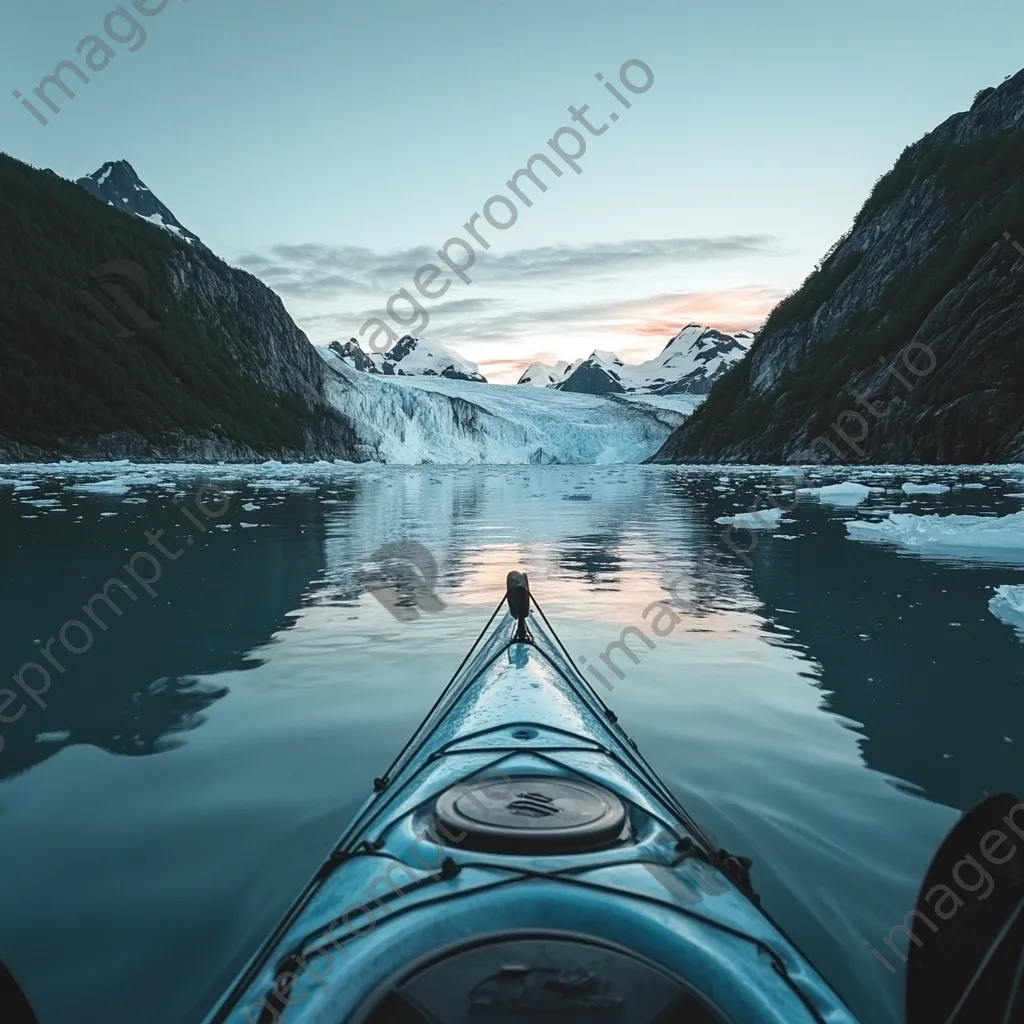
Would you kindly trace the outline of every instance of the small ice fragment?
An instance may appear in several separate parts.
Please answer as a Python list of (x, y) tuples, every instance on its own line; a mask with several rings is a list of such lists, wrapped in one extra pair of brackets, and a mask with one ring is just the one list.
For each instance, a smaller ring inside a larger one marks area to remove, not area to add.
[(251, 502), (249, 502), (242, 506), (244, 511), (251, 512), (258, 510), (259, 506)]
[(715, 523), (723, 525), (735, 525), (750, 529), (776, 529), (783, 515), (783, 510), (778, 508), (750, 512), (740, 513), (733, 516), (724, 516), (716, 518)]
[(819, 487), (798, 488), (796, 494), (816, 497), (822, 501), (839, 505), (855, 505), (864, 501), (873, 490), (885, 490), (878, 488), (874, 488), (852, 481), (843, 482)]
[(69, 490), (80, 492), (113, 495), (124, 495), (130, 490), (130, 485), (122, 479), (103, 480), (83, 483), (79, 482), (67, 486)]
[(951, 488), (947, 485), (934, 483), (922, 484), (911, 482), (905, 482), (902, 486), (903, 492), (909, 494), (937, 494), (949, 492)]

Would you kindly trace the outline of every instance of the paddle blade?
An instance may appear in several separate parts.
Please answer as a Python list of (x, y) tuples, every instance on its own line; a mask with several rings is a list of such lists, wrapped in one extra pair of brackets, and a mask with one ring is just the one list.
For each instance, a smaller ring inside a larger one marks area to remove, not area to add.
[(1024, 981), (1020, 975), (1024, 961), (1024, 802), (1009, 793), (990, 797), (966, 813), (954, 827), (934, 857), (919, 895), (911, 929), (906, 998), (907, 1024), (1024, 1024)]
[(38, 1024), (38, 1021), (27, 999), (13, 976), (1, 961), (0, 963), (0, 1019), (6, 1024)]

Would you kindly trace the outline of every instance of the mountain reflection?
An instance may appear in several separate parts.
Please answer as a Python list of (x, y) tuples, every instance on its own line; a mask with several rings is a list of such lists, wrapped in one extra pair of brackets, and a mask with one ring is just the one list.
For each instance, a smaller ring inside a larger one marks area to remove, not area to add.
[(753, 588), (767, 607), (768, 630), (782, 644), (819, 663), (827, 708), (859, 724), (863, 754), (869, 766), (909, 784), (933, 801), (963, 809), (982, 799), (994, 784), (1020, 789), (1024, 748), (1024, 664), (1019, 639), (986, 609), (994, 585), (1007, 582), (1007, 569), (981, 563), (943, 562), (899, 553), (888, 547), (847, 540), (843, 524), (817, 508), (800, 506), (803, 537), (795, 543), (765, 540), (754, 554)]
[[(208, 709), (229, 692), (196, 677), (254, 668), (262, 662), (250, 655), (292, 622), (288, 615), (300, 606), (311, 581), (324, 570), (323, 517), (313, 497), (293, 495), (278, 499), (259, 510), (260, 528), (242, 529), (239, 521), (248, 518), (237, 496), (220, 523), (229, 529), (209, 529), (175, 561), (164, 560), (154, 600), (140, 591), (138, 601), (121, 600), (121, 618), (104, 608), (107, 631), (96, 629), (93, 647), (76, 657), (54, 646), (66, 669), (63, 675), (54, 670), (43, 708), (28, 700), (18, 721), (0, 727), (5, 744), (0, 755), (0, 779), (20, 774), (72, 745), (92, 745), (115, 755), (148, 756), (182, 745), (185, 734), (203, 724)], [(157, 495), (145, 505), (79, 499), (68, 512), (24, 520), (13, 503), (0, 499), (0, 546), (5, 570), (0, 586), (0, 647), (8, 676), (27, 661), (44, 662), (38, 649), (70, 619), (83, 618), (82, 605), (113, 576), (131, 582), (123, 567), (133, 551), (149, 551), (144, 531), (165, 530), (164, 544), (172, 550), (191, 534), (166, 495)], [(102, 519), (102, 511), (118, 513)]]

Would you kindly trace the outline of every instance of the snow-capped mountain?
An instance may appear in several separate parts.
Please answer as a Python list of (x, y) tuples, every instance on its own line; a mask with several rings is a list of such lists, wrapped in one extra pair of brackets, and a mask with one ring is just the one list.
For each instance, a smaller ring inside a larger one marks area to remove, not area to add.
[(532, 363), (518, 380), (517, 384), (528, 384), (538, 387), (549, 387), (563, 381), (568, 375), (572, 373), (582, 360), (571, 362), (560, 360), (553, 365), (549, 365), (539, 362)]
[(389, 376), (437, 376), (452, 379), (487, 383), (486, 378), (480, 374), (478, 366), (440, 343), (407, 335), (401, 338), (386, 354), (366, 353), (355, 338), (345, 343), (334, 341), (329, 347), (330, 353), (352, 368), (370, 373), (377, 373)]
[[(561, 378), (542, 385), (568, 392), (592, 394), (620, 394), (625, 393), (706, 395), (714, 381), (733, 364), (744, 357), (755, 339), (750, 332), (727, 333), (691, 323), (672, 338), (658, 356), (641, 364), (626, 364), (611, 351), (595, 350), (589, 358), (570, 365), (568, 372)], [(553, 369), (535, 363), (519, 383), (537, 383), (524, 379), (536, 367), (553, 375)]]
[(159, 227), (190, 243), (201, 243), (200, 239), (181, 224), (170, 210), (161, 202), (141, 180), (129, 162), (121, 160), (106, 163), (99, 169), (88, 176), (78, 179), (76, 183), (97, 198), (123, 212), (131, 214)]

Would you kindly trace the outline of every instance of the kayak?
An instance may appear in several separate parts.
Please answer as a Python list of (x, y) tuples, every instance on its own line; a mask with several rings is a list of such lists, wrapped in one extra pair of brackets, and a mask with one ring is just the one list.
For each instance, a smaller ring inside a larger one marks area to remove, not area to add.
[(857, 1024), (850, 1010), (760, 906), (750, 882), (750, 861), (717, 848), (653, 771), (609, 709), (580, 673), (531, 597), (527, 577), (511, 573), (503, 602), (443, 692), (308, 885), (205, 1021), (209, 1024), (460, 1024), (541, 1020), (569, 1024), (595, 1021), (628, 1024)]

